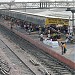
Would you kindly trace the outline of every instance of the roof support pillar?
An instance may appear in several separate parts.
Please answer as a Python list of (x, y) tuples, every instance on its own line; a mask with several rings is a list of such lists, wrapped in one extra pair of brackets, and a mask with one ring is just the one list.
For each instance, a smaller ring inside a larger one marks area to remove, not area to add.
[(74, 26), (75, 28), (74, 21), (74, 12), (72, 12), (72, 23), (73, 33), (74, 31)]

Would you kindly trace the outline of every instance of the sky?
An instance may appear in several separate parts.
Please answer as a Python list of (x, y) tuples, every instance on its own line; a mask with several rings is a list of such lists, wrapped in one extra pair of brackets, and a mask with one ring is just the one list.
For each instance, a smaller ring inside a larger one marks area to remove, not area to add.
[[(22, 1), (27, 2), (31, 2), (34, 1), (32, 2), (41, 1), (39, 0), (15, 0), (17, 2), (22, 2)], [(46, 1), (72, 1), (74, 0), (44, 0)], [(0, 0), (0, 2), (7, 2), (14, 1), (14, 0)], [(41, 0), (43, 1), (45, 1), (43, 0)]]

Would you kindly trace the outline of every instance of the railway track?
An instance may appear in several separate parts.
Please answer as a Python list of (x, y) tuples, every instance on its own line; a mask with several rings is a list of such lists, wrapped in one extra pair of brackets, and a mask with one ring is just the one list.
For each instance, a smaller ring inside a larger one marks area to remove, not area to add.
[[(18, 67), (19, 71), (20, 74), (18, 75), (36, 75), (23, 61), (9, 48), (11, 47), (8, 47), (0, 38), (0, 47), (6, 55), (11, 61), (13, 64), (13, 65), (15, 68)], [(11, 74), (7, 74), (9, 73), (10, 69), (10, 66), (9, 68), (7, 64), (2, 62), (3, 61), (0, 61), (1, 63), (0, 62), (1, 67), (1, 71), (0, 69), (1, 75), (9, 75)], [(6, 70), (8, 73), (4, 73), (5, 71), (3, 70)]]
[(10, 73), (9, 74), (11, 67), (7, 66), (9, 65), (5, 63), (7, 62), (1, 60), (0, 58), (0, 74), (3, 75), (9, 75)]
[[(4, 27), (2, 26), (1, 25), (0, 30), (3, 34), (4, 32), (4, 35), (8, 36), (11, 40), (21, 47), (24, 51), (26, 51), (38, 59), (36, 60), (38, 61), (45, 67), (48, 72), (50, 72), (51, 70), (52, 74), (53, 75), (75, 75), (75, 71), (69, 68), (68, 66), (54, 58), (46, 53), (39, 49), (29, 42), (15, 34), (14, 32), (10, 31)], [(6, 32), (5, 33), (5, 31), (6, 31)]]

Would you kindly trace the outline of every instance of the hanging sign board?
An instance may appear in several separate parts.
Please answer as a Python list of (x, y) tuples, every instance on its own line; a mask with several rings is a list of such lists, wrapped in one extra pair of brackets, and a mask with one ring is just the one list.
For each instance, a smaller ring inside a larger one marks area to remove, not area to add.
[(69, 25), (69, 20), (67, 19), (53, 18), (46, 18), (45, 25), (55, 24), (56, 25), (60, 25), (58, 24), (65, 25)]

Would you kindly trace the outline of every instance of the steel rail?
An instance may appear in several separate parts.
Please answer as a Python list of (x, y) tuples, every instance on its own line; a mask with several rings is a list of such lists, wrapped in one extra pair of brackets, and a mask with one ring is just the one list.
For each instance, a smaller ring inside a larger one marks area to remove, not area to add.
[[(17, 56), (16, 53), (11, 50), (11, 48), (7, 44), (5, 44), (5, 42), (3, 40), (0, 39), (0, 40), (17, 57), (17, 59), (19, 59), (22, 62), (21, 64), (24, 64), (24, 66), (26, 66), (30, 70), (30, 72), (32, 72), (35, 75), (37, 75), (18, 57), (18, 55)], [(9, 73), (8, 72), (10, 71), (10, 68), (9, 68), (9, 71), (5, 70), (4, 68), (1, 68), (1, 71), (4, 75), (9, 75)], [(6, 71), (6, 72), (5, 71)], [(29, 71), (28, 71), (29, 72)], [(5, 72), (5, 73), (4, 72)]]

